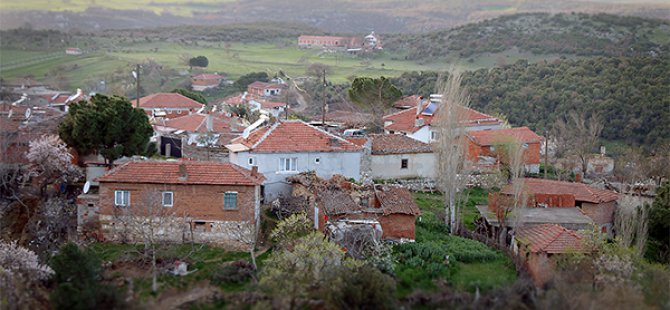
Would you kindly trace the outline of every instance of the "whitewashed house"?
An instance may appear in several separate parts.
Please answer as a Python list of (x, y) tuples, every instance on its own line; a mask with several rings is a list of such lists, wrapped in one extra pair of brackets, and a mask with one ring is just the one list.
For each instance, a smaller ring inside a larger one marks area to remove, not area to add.
[(290, 195), (291, 185), (285, 178), (302, 172), (313, 171), (320, 177), (327, 179), (337, 174), (358, 180), (361, 176), (360, 164), (363, 153), (362, 147), (301, 121), (282, 121), (269, 126), (255, 128), (264, 122), (261, 120), (245, 130), (242, 136), (235, 139), (228, 146), (230, 162), (248, 168), (256, 166), (259, 173), (266, 176), (263, 191), (266, 200), (273, 200), (281, 195)]

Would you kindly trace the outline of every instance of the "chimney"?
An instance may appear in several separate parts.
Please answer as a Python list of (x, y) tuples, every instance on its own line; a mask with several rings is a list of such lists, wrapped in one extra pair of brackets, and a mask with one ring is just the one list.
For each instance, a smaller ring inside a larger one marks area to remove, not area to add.
[(423, 106), (423, 98), (424, 97), (420, 96), (417, 101), (417, 105), (416, 114), (417, 117), (421, 114)]
[(188, 178), (188, 175), (185, 163), (180, 163), (179, 167), (179, 171), (180, 177), (179, 175), (179, 180), (184, 181)]
[(575, 182), (578, 183), (582, 183), (583, 178), (582, 173), (583, 172), (579, 172), (575, 173)]
[(206, 127), (208, 132), (212, 132), (213, 130), (213, 116), (208, 112), (206, 116)]
[(251, 175), (255, 177), (256, 176), (258, 176), (258, 166), (252, 166), (251, 171)]
[(605, 156), (606, 154), (606, 147), (603, 145), (601, 145), (600, 148), (600, 154), (601, 156)]

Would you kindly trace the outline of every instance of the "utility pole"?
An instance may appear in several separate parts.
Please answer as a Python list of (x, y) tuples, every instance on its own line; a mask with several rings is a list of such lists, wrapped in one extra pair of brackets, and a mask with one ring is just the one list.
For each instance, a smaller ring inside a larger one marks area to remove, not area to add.
[(285, 120), (288, 120), (289, 116), (289, 94), (291, 85), (290, 82), (290, 77), (287, 77), (287, 85), (286, 94), (285, 99), (286, 97), (285, 114)]
[(325, 123), (326, 106), (327, 102), (326, 92), (327, 90), (326, 75), (326, 71), (327, 70), (323, 69), (323, 97), (322, 116), (322, 126), (324, 130), (326, 130)]
[(548, 140), (547, 131), (545, 128), (544, 132), (545, 140), (545, 150), (544, 173), (544, 179), (547, 179), (548, 163)]
[(136, 108), (139, 108), (140, 106), (140, 64), (137, 64), (136, 67), (136, 90), (137, 94), (136, 103)]

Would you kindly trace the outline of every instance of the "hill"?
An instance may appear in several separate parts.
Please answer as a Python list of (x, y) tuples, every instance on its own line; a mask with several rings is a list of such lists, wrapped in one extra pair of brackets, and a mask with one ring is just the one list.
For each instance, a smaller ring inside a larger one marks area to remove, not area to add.
[(472, 107), (488, 112), (506, 115), (510, 123), (519, 126), (526, 125), (540, 131), (552, 124), (555, 120), (573, 110), (586, 114), (599, 113), (604, 123), (602, 138), (623, 141), (634, 146), (643, 144), (651, 146), (670, 142), (670, 59), (662, 57), (622, 57), (612, 58), (598, 57), (592, 59), (559, 61), (554, 63), (531, 64), (521, 61), (509, 66), (488, 70), (484, 69), (465, 74), (463, 83), (467, 85), (472, 101)]
[(527, 13), (501, 17), (448, 30), (438, 31), (420, 35), (398, 35), (387, 38), (385, 47), (395, 50), (408, 50), (408, 58), (414, 60), (433, 60), (450, 57), (467, 58), (489, 53), (504, 53), (510, 51), (539, 55), (610, 56), (666, 55), (670, 50), (670, 22), (661, 20), (603, 14), (567, 14)]

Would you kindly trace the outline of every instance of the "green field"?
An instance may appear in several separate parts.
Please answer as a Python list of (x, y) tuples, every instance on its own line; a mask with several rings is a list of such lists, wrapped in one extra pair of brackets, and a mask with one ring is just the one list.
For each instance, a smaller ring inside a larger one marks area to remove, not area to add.
[(230, 2), (234, 0), (201, 0), (185, 2), (170, 0), (139, 0), (135, 1), (119, 0), (107, 0), (103, 1), (89, 0), (32, 0), (28, 1), (0, 1), (0, 10), (42, 10), (46, 8), (51, 11), (66, 11), (81, 12), (91, 7), (97, 7), (120, 10), (135, 10), (139, 9), (152, 11), (158, 14), (166, 12), (177, 15), (187, 16), (191, 16), (193, 11), (201, 11), (210, 8), (215, 8), (223, 2)]

